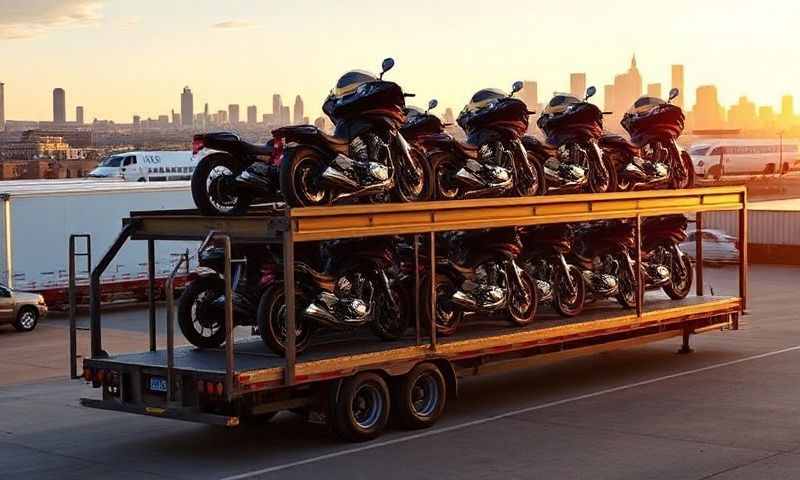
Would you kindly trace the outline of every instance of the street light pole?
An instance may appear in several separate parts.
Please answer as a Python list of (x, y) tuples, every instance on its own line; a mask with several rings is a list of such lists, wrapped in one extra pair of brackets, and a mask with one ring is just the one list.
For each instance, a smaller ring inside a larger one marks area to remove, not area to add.
[(784, 131), (783, 133), (782, 129), (780, 132), (779, 130), (779, 167), (778, 171), (780, 177), (783, 173), (783, 144), (782, 140)]

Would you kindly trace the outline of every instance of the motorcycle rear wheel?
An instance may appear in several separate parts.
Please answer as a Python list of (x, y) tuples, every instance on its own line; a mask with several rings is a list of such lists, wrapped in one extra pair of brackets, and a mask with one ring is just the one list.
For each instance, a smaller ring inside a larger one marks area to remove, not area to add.
[(421, 305), (423, 311), (421, 316), (425, 323), (425, 326), (429, 327), (431, 322), (430, 315), (430, 306), (432, 301), (435, 302), (435, 326), (437, 333), (443, 336), (449, 336), (455, 333), (458, 329), (464, 317), (464, 312), (453, 307), (448, 300), (454, 291), (457, 290), (458, 286), (454, 279), (447, 275), (441, 274), (437, 274), (435, 287), (436, 295), (436, 299), (431, 299), (430, 276), (424, 276), (420, 283), (422, 290), (420, 297)]
[(249, 206), (251, 199), (246, 193), (236, 192), (235, 177), (242, 173), (243, 167), (230, 155), (220, 153), (209, 155), (201, 159), (193, 172), (191, 179), (191, 191), (194, 203), (203, 215), (215, 216), (222, 215), (240, 215), (245, 213)]
[(584, 309), (586, 294), (586, 286), (583, 277), (579, 268), (574, 265), (568, 265), (568, 273), (575, 287), (575, 292), (571, 294), (565, 291), (565, 286), (562, 285), (564, 279), (559, 278), (556, 285), (555, 292), (552, 303), (554, 310), (560, 315), (564, 317), (573, 317), (579, 315)]
[[(279, 356), (285, 356), (286, 350), (286, 310), (284, 282), (277, 282), (268, 287), (261, 296), (256, 317), (259, 333), (265, 345), (274, 353)], [(296, 295), (295, 316), (295, 350), (298, 355), (306, 350), (310, 343), (313, 336), (313, 324), (303, 318), (301, 306), (303, 295)]]
[(219, 277), (215, 275), (198, 278), (189, 283), (178, 300), (177, 311), (177, 319), (180, 330), (186, 339), (193, 345), (199, 348), (217, 348), (223, 344), (226, 336), (224, 320), (220, 315), (216, 315), (217, 318), (208, 318), (216, 313), (209, 310), (209, 304), (224, 294), (224, 281)]
[(280, 187), (286, 202), (291, 207), (316, 206), (327, 205), (331, 203), (332, 193), (324, 183), (322, 179), (322, 174), (327, 167), (327, 163), (319, 152), (311, 148), (299, 147), (295, 151), (285, 153), (280, 168)]
[(528, 296), (528, 301), (521, 305), (517, 305), (513, 292), (509, 292), (510, 297), (508, 309), (509, 319), (514, 325), (521, 326), (526, 326), (534, 321), (538, 304), (536, 282), (526, 271), (521, 271), (520, 276), (523, 284), (526, 291), (524, 293)]

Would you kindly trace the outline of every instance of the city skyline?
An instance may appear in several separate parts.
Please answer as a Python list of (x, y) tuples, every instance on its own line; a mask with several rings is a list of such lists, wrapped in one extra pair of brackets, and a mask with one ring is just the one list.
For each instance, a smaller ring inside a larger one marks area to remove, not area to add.
[[(515, 10), (529, 9), (536, 14), (515, 16), (515, 29), (508, 30), (508, 13), (479, 8), (476, 1), (445, 1), (419, 9), (390, 5), (377, 9), (354, 9), (315, 2), (316, 16), (287, 2), (230, 2), (223, 11), (210, 1), (158, 3), (145, 0), (134, 4), (111, 0), (69, 1), (77, 7), (92, 4), (92, 17), (63, 26), (51, 26), (48, 7), (32, 8), (0, 20), (0, 58), (4, 59), (0, 80), (6, 83), (6, 119), (49, 119), (50, 103), (40, 95), (57, 84), (68, 91), (75, 102), (85, 106), (88, 119), (97, 118), (129, 123), (132, 113), (146, 118), (177, 107), (173, 92), (190, 84), (199, 102), (210, 102), (218, 108), (228, 104), (257, 105), (264, 111), (272, 92), (294, 92), (306, 99), (307, 116), (316, 118), (325, 96), (342, 72), (359, 67), (375, 71), (383, 57), (394, 56), (398, 66), (386, 76), (418, 95), (417, 104), (435, 96), (442, 104), (459, 110), (473, 92), (484, 87), (508, 88), (515, 79), (537, 79), (541, 94), (568, 90), (568, 72), (587, 72), (587, 84), (598, 86), (601, 103), (603, 88), (635, 51), (643, 77), (652, 83), (671, 84), (667, 64), (685, 64), (687, 85), (717, 84), (721, 104), (734, 105), (742, 95), (777, 110), (781, 95), (800, 96), (800, 88), (791, 82), (800, 75), (800, 66), (786, 61), (795, 51), (786, 39), (793, 30), (792, 15), (776, 16), (771, 14), (786, 3), (765, 1), (757, 5), (744, 2), (705, 2), (701, 5), (682, 0), (670, 3), (659, 17), (658, 35), (647, 35), (653, 28), (641, 16), (641, 4), (628, 0), (605, 5), (600, 9), (589, 1), (577, 1), (569, 11), (587, 11), (592, 15), (574, 15), (555, 5), (517, 4)], [(390, 25), (407, 24), (435, 34), (418, 38)], [(338, 23), (356, 22), (367, 27), (356, 29), (331, 29)], [(460, 50), (457, 39), (469, 39), (469, 49)], [(689, 88), (685, 104), (694, 105), (694, 92)], [(558, 39), (555, 48), (542, 42), (546, 38)], [(720, 21), (709, 24), (698, 19), (712, 16)], [(569, 36), (562, 29), (567, 17), (571, 25)], [(446, 17), (457, 19), (444, 25), (436, 19)], [(171, 31), (170, 36), (152, 35), (152, 31)], [(555, 19), (551, 22), (536, 22), (543, 16)], [(55, 75), (40, 75), (44, 67)], [(736, 10), (735, 18), (725, 12)]]

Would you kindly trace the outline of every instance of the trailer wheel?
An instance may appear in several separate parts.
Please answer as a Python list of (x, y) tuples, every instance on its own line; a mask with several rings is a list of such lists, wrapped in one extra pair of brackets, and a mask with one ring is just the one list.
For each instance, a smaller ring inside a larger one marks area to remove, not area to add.
[(374, 373), (364, 372), (345, 379), (338, 396), (332, 407), (332, 422), (335, 433), (343, 439), (353, 442), (361, 442), (374, 439), (382, 433), (388, 422), (391, 405), (388, 386), (382, 377)]
[(402, 428), (411, 429), (421, 429), (431, 427), (442, 415), (446, 406), (447, 396), (447, 388), (444, 376), (438, 367), (432, 363), (421, 363), (406, 375), (398, 378), (394, 390), (394, 402), (396, 418)]

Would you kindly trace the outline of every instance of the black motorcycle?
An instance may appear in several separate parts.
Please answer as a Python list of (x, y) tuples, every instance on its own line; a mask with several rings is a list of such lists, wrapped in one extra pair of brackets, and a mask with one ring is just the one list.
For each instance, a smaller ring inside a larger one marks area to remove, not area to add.
[(611, 220), (583, 224), (576, 228), (575, 239), (569, 261), (581, 269), (587, 292), (587, 299), (596, 300), (613, 297), (625, 308), (635, 308), (637, 292), (635, 268), (635, 263), (630, 254), (636, 245), (635, 228), (630, 222), (619, 220)]
[[(477, 314), (506, 313), (509, 321), (518, 326), (529, 325), (534, 319), (538, 304), (536, 284), (529, 274), (516, 263), (522, 247), (518, 232), (513, 228), (464, 232), (450, 232), (441, 236), (441, 249), (437, 249), (435, 293), (435, 323), (437, 331), (444, 336), (455, 333), (466, 314)], [(421, 297), (422, 305), (431, 305), (430, 289), (425, 288)], [(429, 321), (430, 312), (426, 307), (425, 311)], [(426, 285), (429, 280), (425, 280), (421, 285)]]
[(605, 134), (600, 141), (603, 151), (612, 159), (617, 171), (619, 189), (623, 191), (637, 189), (660, 188), (666, 187), (677, 189), (688, 188), (694, 185), (694, 167), (690, 157), (676, 142), (684, 127), (685, 116), (680, 108), (670, 102), (679, 95), (678, 88), (672, 88), (667, 103), (659, 98), (646, 96), (639, 98), (623, 118), (621, 124), (631, 136), (631, 143), (619, 135)]
[[(413, 304), (398, 265), (396, 244), (393, 238), (380, 237), (375, 239), (341, 240), (325, 242), (321, 245), (323, 264), (321, 268), (300, 260), (295, 263), (296, 288), (295, 345), (297, 353), (303, 352), (310, 344), (314, 331), (320, 328), (343, 330), (369, 326), (377, 336), (388, 341), (401, 337), (409, 326), (409, 313)], [(283, 280), (279, 280), (264, 292), (259, 303), (257, 315), (259, 332), (265, 344), (278, 355), (284, 355), (287, 337), (285, 292)]]
[(422, 140), (427, 146), (427, 157), (434, 171), (437, 199), (457, 199), (514, 195), (534, 195), (544, 193), (542, 170), (529, 162), (520, 138), (526, 130), (530, 113), (523, 101), (512, 96), (522, 89), (522, 82), (515, 82), (510, 95), (496, 89), (483, 89), (476, 93), (457, 118), (457, 124), (467, 133), (467, 143), (462, 143), (446, 133), (431, 134)]
[(436, 145), (435, 141), (429, 144), (430, 140), (434, 140), (440, 135), (446, 135), (445, 127), (450, 125), (443, 123), (439, 117), (429, 112), (439, 104), (435, 98), (429, 101), (426, 111), (414, 106), (406, 107), (406, 119), (404, 123), (400, 128), (400, 132), (403, 136), (413, 147), (421, 149), (423, 152)]
[(384, 60), (380, 77), (361, 71), (351, 71), (342, 76), (323, 106), (323, 110), (335, 124), (335, 133), (332, 137), (313, 126), (284, 127), (273, 131), (274, 146), (281, 152), (280, 171), (280, 187), (288, 204), (292, 206), (317, 206), (365, 199), (370, 202), (383, 202), (392, 201), (407, 202), (430, 199), (432, 195), (431, 175), (430, 170), (421, 153), (411, 148), (399, 130), (405, 120), (405, 98), (413, 94), (404, 94), (400, 86), (392, 82), (382, 80), (383, 75), (395, 65), (391, 58)]
[(577, 266), (567, 262), (566, 255), (572, 250), (573, 232), (570, 224), (554, 224), (521, 228), (521, 234), (523, 245), (522, 262), (526, 271), (536, 280), (539, 303), (550, 303), (557, 313), (565, 317), (574, 317), (583, 311), (586, 294), (586, 288), (581, 271)]
[(668, 215), (656, 217), (647, 217), (642, 222), (642, 271), (646, 288), (651, 289), (661, 288), (672, 299), (676, 300), (685, 298), (690, 292), (694, 275), (693, 265), (690, 257), (680, 250), (678, 245), (687, 239), (686, 229), (688, 222), (684, 215)]
[(617, 187), (616, 172), (608, 159), (604, 158), (599, 142), (603, 131), (603, 113), (599, 108), (587, 101), (596, 93), (596, 87), (590, 87), (583, 99), (567, 94), (558, 94), (552, 98), (536, 123), (546, 136), (547, 145), (531, 137), (527, 137), (524, 142), (530, 154), (544, 171), (548, 192), (558, 193), (580, 191), (595, 193), (614, 192)]

